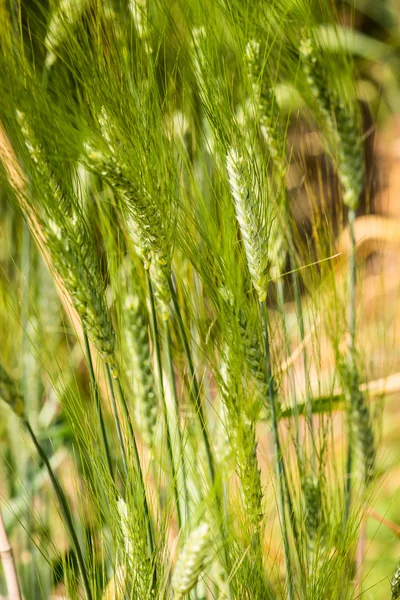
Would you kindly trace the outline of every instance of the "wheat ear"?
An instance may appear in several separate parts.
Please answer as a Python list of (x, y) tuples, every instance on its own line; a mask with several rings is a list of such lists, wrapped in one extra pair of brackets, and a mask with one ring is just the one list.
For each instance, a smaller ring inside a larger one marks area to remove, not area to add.
[(339, 373), (347, 402), (350, 408), (350, 417), (351, 427), (355, 428), (356, 438), (356, 447), (365, 485), (367, 485), (373, 480), (375, 468), (376, 453), (374, 436), (368, 406), (365, 401), (364, 395), (360, 388), (359, 378), (357, 370), (350, 364), (346, 361), (342, 361), (339, 365)]
[(43, 184), (47, 186), (48, 201), (45, 207), (33, 208), (36, 212), (54, 268), (68, 291), (88, 336), (114, 372), (116, 369), (114, 350), (114, 332), (105, 300), (105, 287), (98, 260), (83, 216), (71, 198), (67, 198), (54, 176), (34, 133), (23, 113), (18, 112), (17, 116), (27, 149)]
[(151, 353), (150, 349), (148, 325), (140, 298), (137, 294), (131, 293), (125, 298), (124, 307), (124, 314), (125, 336), (128, 358), (127, 363), (130, 367), (128, 375), (134, 378), (138, 391), (135, 405), (136, 417), (137, 422), (142, 426), (143, 437), (148, 444), (152, 446), (157, 419), (158, 407), (157, 396), (155, 392), (156, 385), (151, 365)]
[(390, 583), (391, 591), (391, 600), (398, 600), (400, 597), (400, 561), (393, 575)]
[[(126, 174), (111, 152), (108, 155), (88, 149), (88, 158), (91, 165), (111, 186), (120, 200), (123, 208), (123, 212), (126, 220), (126, 228), (135, 250), (143, 261), (145, 268), (149, 270), (157, 299), (160, 305), (162, 316), (166, 321), (169, 317), (169, 307), (171, 299), (168, 281), (170, 276), (170, 265), (171, 259), (169, 251), (168, 233), (158, 207), (144, 186), (135, 185)], [(103, 137), (107, 134), (103, 133)]]
[(147, 556), (146, 547), (146, 540), (137, 521), (137, 512), (132, 510), (131, 514), (126, 503), (120, 496), (117, 501), (117, 506), (120, 522), (120, 528), (124, 545), (127, 564), (128, 568), (126, 574), (131, 580), (134, 586), (136, 594), (138, 598), (145, 598), (151, 586), (152, 580), (152, 565)]
[(121, 406), (123, 410), (132, 444), (136, 472), (141, 489), (143, 504), (147, 519), (149, 552), (152, 556), (153, 542), (150, 516), (135, 436), (128, 408), (117, 370), (114, 348), (114, 332), (105, 298), (105, 287), (96, 255), (83, 218), (73, 203), (72, 210), (57, 182), (31, 128), (22, 113), (17, 114), (28, 151), (43, 184), (47, 184), (48, 202), (45, 209), (39, 211), (38, 217), (54, 267), (72, 298), (73, 303), (81, 319), (84, 330), (106, 362), (107, 377), (112, 398), (113, 409), (126, 475), (127, 471), (127, 456), (119, 416), (117, 411), (112, 377), (115, 381)]
[(180, 600), (195, 587), (199, 578), (205, 567), (210, 554), (210, 530), (209, 525), (204, 523), (198, 527), (191, 533), (186, 541), (178, 559), (172, 578), (172, 585), (174, 592), (174, 600)]
[(319, 480), (311, 477), (306, 477), (303, 484), (303, 491), (305, 503), (306, 519), (306, 529), (308, 550), (311, 558), (312, 559), (315, 552), (315, 542), (319, 533), (320, 533), (323, 522), (322, 500), (321, 487)]
[(234, 201), (236, 215), (243, 240), (249, 271), (260, 301), (265, 301), (267, 294), (269, 265), (268, 244), (268, 233), (260, 201), (253, 192), (250, 185), (254, 179), (251, 175), (250, 167), (244, 157), (234, 148), (230, 148), (227, 155), (226, 162), (227, 170), (231, 191)]
[(363, 185), (363, 163), (361, 147), (356, 125), (352, 116), (346, 109), (329, 83), (328, 76), (320, 61), (314, 44), (310, 37), (303, 37), (300, 46), (300, 55), (308, 86), (329, 129), (334, 146), (331, 150), (335, 161), (338, 174), (343, 190), (343, 202), (351, 209), (357, 209)]
[(239, 372), (234, 344), (232, 340), (232, 332), (228, 330), (228, 340), (224, 346), (223, 358), (220, 383), (221, 396), (227, 411), (227, 423), (234, 452), (237, 471), (241, 484), (243, 503), (247, 520), (251, 529), (251, 536), (253, 540), (259, 539), (259, 526), (262, 515), (262, 489), (258, 462), (255, 420), (248, 417), (245, 412), (254, 413), (250, 407), (243, 408), (239, 401), (240, 395), (238, 391), (241, 380), (237, 380), (234, 374)]
[(249, 77), (253, 93), (253, 100), (256, 110), (256, 116), (259, 122), (261, 131), (264, 137), (271, 157), (274, 162), (275, 166), (279, 166), (279, 176), (282, 176), (284, 171), (285, 147), (285, 134), (280, 130), (279, 123), (280, 115), (277, 101), (272, 84), (267, 73), (261, 71), (260, 43), (256, 40), (252, 39), (246, 45), (245, 59)]

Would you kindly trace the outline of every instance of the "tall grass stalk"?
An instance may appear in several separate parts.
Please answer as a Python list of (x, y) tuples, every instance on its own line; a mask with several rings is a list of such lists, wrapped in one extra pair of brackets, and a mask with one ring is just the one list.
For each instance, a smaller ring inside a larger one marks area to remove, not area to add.
[(189, 343), (186, 333), (179, 305), (175, 288), (170, 276), (169, 284), (171, 295), (180, 334), (187, 362), (189, 375), (189, 388), (193, 397), (196, 415), (198, 415), (200, 427), (206, 452), (208, 467), (211, 483), (213, 486), (215, 483), (215, 472), (214, 459), (211, 447), (207, 425), (201, 401), (201, 397), (200, 390), (195, 371)]
[(117, 432), (122, 461), (123, 469), (126, 481), (128, 477), (128, 457), (123, 433), (120, 418), (118, 411), (114, 386), (113, 379), (110, 368), (108, 364), (106, 364), (106, 371), (108, 386), (110, 392), (112, 409)]
[(103, 414), (100, 398), (100, 394), (94, 370), (92, 355), (88, 338), (86, 332), (84, 332), (84, 342), (86, 355), (90, 378), (92, 392), (98, 417), (102, 441), (108, 467), (111, 478), (113, 479), (113, 471), (112, 462)]
[[(350, 369), (353, 373), (357, 370), (356, 363), (356, 244), (354, 226), (356, 215), (356, 211), (351, 207), (348, 212), (348, 222), (350, 238), (350, 249), (348, 261), (348, 287), (349, 291), (348, 310), (349, 357), (350, 365)], [(345, 518), (348, 518), (350, 509), (351, 497), (354, 446), (353, 431), (353, 425), (350, 421), (346, 471), (347, 482), (346, 485), (346, 505)]]
[(276, 467), (279, 513), (280, 524), (283, 538), (285, 559), (285, 568), (288, 599), (292, 600), (294, 596), (293, 570), (288, 529), (286, 521), (286, 510), (285, 495), (290, 493), (288, 489), (285, 490), (286, 484), (286, 475), (278, 428), (277, 402), (275, 385), (271, 367), (270, 356), (270, 346), (268, 328), (268, 318), (267, 307), (265, 301), (260, 301), (260, 311), (263, 327), (265, 357), (268, 381), (268, 396), (271, 419), (271, 425), (274, 449), (274, 459)]
[(146, 278), (150, 304), (150, 314), (152, 330), (152, 335), (154, 346), (160, 395), (162, 402), (163, 412), (166, 429), (166, 436), (168, 457), (171, 470), (172, 482), (179, 526), (181, 526), (184, 517), (181, 510), (181, 502), (178, 487), (178, 465), (176, 465), (173, 449), (173, 440), (170, 422), (168, 418), (169, 413), (166, 401), (163, 378), (163, 372), (161, 354), (161, 350), (156, 311), (154, 294), (150, 275), (146, 269)]
[(175, 455), (175, 464), (178, 470), (178, 480), (180, 483), (181, 493), (180, 491), (181, 510), (180, 512), (182, 520), (181, 526), (184, 527), (189, 519), (189, 499), (187, 485), (187, 480), (184, 448), (179, 415), (179, 402), (174, 371), (172, 351), (172, 342), (169, 322), (164, 320), (164, 326), (166, 345), (167, 368), (172, 398), (172, 410), (169, 411), (168, 420), (171, 430), (171, 437), (173, 441), (173, 448), (176, 448)]

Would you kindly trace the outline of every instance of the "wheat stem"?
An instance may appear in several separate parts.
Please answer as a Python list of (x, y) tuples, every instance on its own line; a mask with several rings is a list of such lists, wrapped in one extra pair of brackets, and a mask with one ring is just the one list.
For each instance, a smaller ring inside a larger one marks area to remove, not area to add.
[(107, 362), (106, 364), (106, 372), (109, 389), (111, 397), (111, 402), (113, 414), (117, 432), (121, 455), (124, 473), (126, 480), (128, 477), (128, 467), (127, 454), (119, 416), (118, 411), (112, 377), (110, 368)]
[[(349, 355), (350, 366), (350, 370), (355, 372), (356, 368), (355, 343), (356, 331), (356, 316), (355, 299), (356, 277), (356, 244), (354, 226), (356, 215), (355, 209), (349, 209), (348, 214), (348, 222), (350, 238), (350, 248), (348, 262), (348, 283), (349, 287), (348, 310)], [(346, 467), (345, 490), (345, 523), (349, 516), (351, 500), (351, 495), (353, 464), (354, 445), (353, 432), (353, 412), (350, 407), (349, 421), (348, 426), (349, 434)], [(353, 399), (351, 397), (351, 404)]]
[[(184, 516), (183, 525), (189, 521), (189, 501), (187, 485), (185, 458), (179, 419), (179, 404), (172, 358), (172, 344), (170, 328), (168, 321), (164, 321), (164, 325), (166, 344), (167, 370), (172, 394), (173, 404), (172, 409), (169, 413), (168, 417), (171, 428), (172, 438), (177, 440), (176, 450), (178, 454), (175, 458), (175, 464), (177, 471), (178, 479), (181, 480), (181, 486), (183, 497), (180, 494), (180, 501), (182, 506), (181, 511), (181, 516)], [(177, 466), (180, 462), (180, 468)]]
[[(313, 419), (313, 407), (311, 391), (311, 383), (308, 362), (308, 353), (304, 347), (303, 354), (303, 367), (305, 375), (306, 397), (306, 406), (307, 420), (310, 433), (311, 443), (311, 466), (313, 474), (316, 474), (317, 464), (317, 457)], [(291, 225), (289, 227), (289, 234), (293, 249), (290, 255), (291, 269), (297, 320), (300, 334), (300, 342), (303, 343), (305, 339), (304, 314), (301, 297), (299, 277), (297, 271), (297, 266), (294, 254), (293, 234)]]
[[(296, 428), (296, 444), (298, 452), (298, 458), (301, 472), (303, 469), (303, 459), (304, 459), (301, 440), (298, 416), (299, 417), (297, 400), (296, 387), (293, 370), (290, 370), (288, 374), (290, 387), (291, 392), (294, 404), (294, 413)], [(291, 354), (290, 349), (290, 343), (287, 326), (285, 315), (285, 309), (284, 290), (282, 278), (280, 277), (277, 282), (277, 296), (278, 308), (282, 316), (283, 336), (284, 338), (286, 361)]]
[(186, 358), (189, 371), (190, 385), (190, 391), (194, 400), (196, 415), (198, 416), (204, 444), (206, 450), (207, 462), (212, 486), (215, 482), (215, 471), (214, 460), (207, 426), (202, 405), (199, 386), (195, 372), (192, 356), (188, 339), (186, 333), (178, 301), (176, 291), (171, 277), (169, 283), (173, 305)]
[[(294, 597), (293, 573), (292, 569), (290, 548), (288, 531), (286, 523), (285, 500), (286, 474), (280, 442), (278, 427), (278, 420), (276, 412), (276, 394), (274, 386), (274, 380), (272, 374), (270, 356), (270, 349), (268, 327), (268, 316), (266, 303), (262, 300), (259, 304), (262, 319), (265, 349), (265, 355), (268, 383), (268, 392), (275, 456), (274, 455), (277, 475), (278, 499), (281, 529), (283, 537), (288, 600), (292, 600)], [(289, 488), (286, 493), (289, 495)]]
[(168, 418), (168, 410), (166, 402), (163, 379), (163, 374), (161, 356), (161, 352), (158, 328), (154, 293), (150, 275), (147, 269), (146, 272), (146, 278), (150, 302), (150, 311), (152, 334), (154, 346), (160, 395), (162, 402), (163, 412), (166, 428), (167, 451), (171, 470), (175, 502), (179, 527), (182, 523), (182, 517), (180, 507), (179, 491), (178, 490), (176, 477), (177, 473), (176, 471), (172, 444), (170, 426)]
[(101, 435), (108, 468), (112, 480), (113, 478), (113, 474), (112, 461), (107, 436), (101, 404), (99, 390), (95, 375), (88, 336), (83, 328), (83, 334), (87, 361), (90, 378), (92, 392), (100, 427)]

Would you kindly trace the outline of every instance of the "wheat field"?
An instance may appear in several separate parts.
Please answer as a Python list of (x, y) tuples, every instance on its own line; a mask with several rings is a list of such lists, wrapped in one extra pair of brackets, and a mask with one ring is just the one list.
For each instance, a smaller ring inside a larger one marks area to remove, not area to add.
[(382, 2), (321, 0), (0, 0), (0, 567), (0, 598), (12, 600), (84, 600), (400, 599), (399, 425), (400, 348), (400, 213), (399, 208), (400, 6), (396, 0)]

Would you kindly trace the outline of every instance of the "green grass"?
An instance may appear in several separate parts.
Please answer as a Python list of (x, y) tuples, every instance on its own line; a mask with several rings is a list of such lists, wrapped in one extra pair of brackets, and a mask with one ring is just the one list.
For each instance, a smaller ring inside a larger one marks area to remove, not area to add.
[[(111, 0), (8, 3), (0, 0), (0, 267), (0, 329), (4, 342), (0, 357), (0, 396), (4, 403), (0, 433), (1, 507), (25, 598), (117, 599), (339, 599), (363, 597), (390, 598), (388, 578), (396, 567), (393, 539), (384, 556), (391, 561), (390, 572), (368, 554), (360, 561), (356, 552), (364, 536), (375, 554), (380, 535), (366, 519), (368, 508), (379, 496), (382, 479), (379, 446), (382, 417), (359, 384), (389, 373), (375, 364), (363, 339), (363, 265), (358, 259), (354, 228), (357, 211), (368, 211), (371, 195), (359, 91), (371, 65), (362, 62), (363, 37), (352, 37), (340, 21), (355, 19), (351, 9), (325, 1), (246, 2)], [(350, 256), (336, 256), (336, 236), (349, 226)], [(309, 334), (310, 339), (289, 368), (283, 365)], [(368, 107), (380, 122), (388, 115), (377, 108), (376, 94)], [(307, 139), (316, 146), (312, 170)], [(65, 453), (68, 469), (56, 464), (59, 453)], [(386, 61), (389, 69), (396, 62), (395, 50)]]

